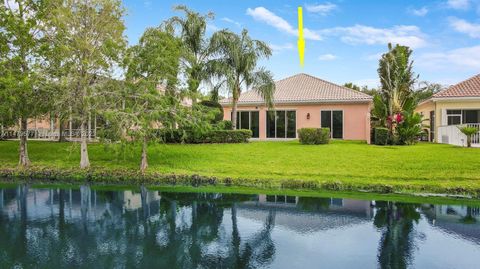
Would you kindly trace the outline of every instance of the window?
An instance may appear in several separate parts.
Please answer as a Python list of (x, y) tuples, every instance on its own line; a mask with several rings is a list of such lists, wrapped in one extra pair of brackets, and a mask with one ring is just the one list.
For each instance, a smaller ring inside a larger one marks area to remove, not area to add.
[(456, 125), (470, 123), (480, 123), (480, 110), (475, 110), (469, 109), (471, 110), (465, 110), (456, 109), (452, 110), (447, 110), (447, 124), (450, 125)]
[(258, 138), (259, 136), (259, 112), (257, 111), (238, 111), (237, 114), (237, 128), (242, 129), (248, 129), (252, 131), (252, 137), (254, 138)]
[(266, 124), (267, 138), (296, 138), (296, 111), (291, 111), (279, 110), (277, 111), (267, 111), (266, 114), (267, 120)]
[(328, 128), (330, 129), (331, 137), (337, 139), (343, 139), (343, 111), (339, 110), (323, 110), (325, 111), (321, 111), (321, 127), (324, 128)]
[(480, 110), (463, 110), (462, 112), (462, 116), (463, 120), (462, 123), (480, 123)]
[(447, 124), (450, 125), (456, 125), (461, 124), (462, 120), (462, 111), (460, 110), (447, 110)]

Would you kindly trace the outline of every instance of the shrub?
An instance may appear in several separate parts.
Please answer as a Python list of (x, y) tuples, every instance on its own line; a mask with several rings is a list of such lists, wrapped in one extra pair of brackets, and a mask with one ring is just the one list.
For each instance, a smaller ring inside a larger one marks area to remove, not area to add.
[(229, 120), (223, 120), (219, 122), (218, 121), (217, 125), (216, 125), (218, 129), (223, 130), (232, 130), (233, 128), (232, 122)]
[(300, 143), (305, 144), (325, 144), (329, 143), (330, 137), (330, 132), (329, 128), (302, 128), (298, 130), (299, 139)]
[(380, 127), (376, 127), (374, 133), (375, 133), (375, 137), (374, 141), (376, 145), (387, 145), (389, 137), (389, 130), (386, 128)]
[(397, 144), (407, 145), (411, 145), (417, 142), (418, 138), (422, 136), (423, 132), (422, 117), (419, 113), (408, 113), (408, 112), (403, 115), (403, 119), (397, 126), (396, 131), (398, 138)]
[(223, 107), (217, 102), (209, 100), (204, 100), (199, 103), (199, 104), (212, 109), (215, 109), (215, 117), (213, 121), (213, 123), (217, 123), (223, 120), (224, 116), (224, 114)]
[(471, 147), (472, 136), (479, 132), (479, 130), (477, 127), (461, 126), (463, 127), (458, 127), (461, 132), (467, 136), (467, 147)]
[(247, 142), (252, 136), (251, 130), (212, 130), (200, 132), (198, 130), (174, 129), (159, 129), (155, 131), (155, 136), (166, 143), (187, 143), (191, 144), (208, 143), (242, 143)]
[(252, 131), (250, 130), (240, 129), (238, 130), (217, 130), (211, 131), (209, 135), (208, 136), (208, 142), (215, 143), (243, 143), (248, 142), (248, 141), (252, 136)]

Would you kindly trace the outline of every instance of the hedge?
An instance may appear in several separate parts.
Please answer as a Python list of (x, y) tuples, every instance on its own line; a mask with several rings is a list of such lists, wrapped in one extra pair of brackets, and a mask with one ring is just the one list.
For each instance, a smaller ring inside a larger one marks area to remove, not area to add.
[(388, 141), (389, 134), (389, 130), (387, 128), (379, 127), (377, 128), (375, 128), (374, 133), (375, 138), (374, 139), (374, 143), (377, 145), (387, 145)]
[(250, 130), (240, 129), (238, 130), (216, 130), (212, 131), (209, 135), (210, 143), (246, 143), (252, 136), (252, 131)]
[(299, 139), (300, 143), (305, 144), (328, 144), (330, 140), (330, 132), (329, 128), (302, 128), (298, 130)]
[(237, 130), (211, 130), (203, 132), (194, 131), (190, 130), (174, 129), (172, 130), (160, 129), (155, 132), (155, 135), (163, 141), (167, 143), (186, 143), (190, 144), (213, 143), (243, 143), (247, 142), (252, 136), (252, 130), (245, 130), (241, 129)]

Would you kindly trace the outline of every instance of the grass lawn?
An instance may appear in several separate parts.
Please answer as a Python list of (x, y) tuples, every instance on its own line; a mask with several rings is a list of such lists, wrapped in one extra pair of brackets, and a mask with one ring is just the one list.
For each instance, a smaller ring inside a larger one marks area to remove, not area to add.
[[(320, 185), (327, 184), (334, 190), (338, 184), (340, 189), (342, 185), (354, 186), (350, 189), (372, 189), (368, 186), (388, 185), (397, 190), (408, 190), (430, 192), (451, 192), (453, 188), (457, 194), (466, 190), (480, 194), (480, 149), (455, 147), (448, 145), (421, 143), (414, 146), (375, 146), (353, 141), (335, 141), (330, 144), (314, 146), (299, 144), (297, 140), (287, 142), (253, 142), (246, 144), (220, 144), (176, 145), (152, 144), (149, 148), (149, 171), (167, 174), (174, 174), (212, 176), (224, 178), (242, 179), (255, 185), (256, 180), (267, 181), (288, 187), (288, 182), (314, 182)], [(74, 143), (64, 143), (29, 141), (29, 154), (33, 167), (45, 167), (57, 169), (73, 169), (79, 166), (79, 145)], [(107, 146), (100, 144), (89, 144), (89, 154), (93, 169), (118, 169), (137, 170), (140, 162), (140, 147), (129, 146), (123, 155), (117, 146)], [(18, 141), (1, 141), (0, 146), (0, 168), (15, 168), (18, 161)]]

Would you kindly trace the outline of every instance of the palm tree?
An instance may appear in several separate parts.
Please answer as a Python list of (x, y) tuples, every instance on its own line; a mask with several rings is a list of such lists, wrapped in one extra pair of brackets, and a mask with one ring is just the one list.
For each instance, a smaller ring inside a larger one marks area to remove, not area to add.
[(405, 111), (412, 109), (416, 104), (412, 88), (419, 77), (413, 73), (413, 63), (410, 59), (412, 51), (411, 49), (405, 46), (397, 45), (394, 48), (390, 43), (388, 46), (389, 51), (387, 53), (383, 54), (379, 62), (378, 74), (380, 78), (381, 84), (379, 95), (375, 101), (375, 106), (382, 105), (382, 107), (378, 109), (381, 115), (387, 115), (386, 124), (390, 131), (390, 135), (393, 135), (395, 120), (396, 116)]
[(275, 86), (272, 74), (263, 67), (257, 68), (258, 59), (271, 57), (272, 52), (268, 45), (262, 41), (254, 40), (248, 35), (248, 32), (245, 28), (239, 35), (227, 30), (222, 30), (215, 33), (212, 37), (212, 44), (219, 57), (213, 60), (213, 68), (218, 76), (225, 79), (228, 88), (232, 94), (232, 123), (233, 129), (237, 129), (236, 120), (237, 103), (241, 94), (242, 87), (248, 88), (252, 87), (264, 100), (269, 107), (273, 107), (273, 95), (275, 90)]
[(214, 14), (210, 12), (206, 15), (202, 15), (189, 9), (189, 8), (183, 5), (174, 6), (174, 10), (178, 11), (182, 11), (186, 14), (184, 18), (176, 16), (169, 19), (165, 26), (171, 30), (176, 26), (180, 26), (180, 39), (182, 40), (183, 50), (182, 64), (185, 69), (187, 77), (188, 91), (192, 99), (193, 104), (196, 104), (198, 93), (198, 89), (201, 83), (210, 78), (212, 74), (209, 67), (209, 63), (214, 52), (211, 45), (211, 40), (205, 37), (207, 22), (207, 20), (214, 18)]
[(458, 127), (462, 133), (466, 135), (467, 139), (467, 147), (471, 147), (472, 136), (478, 133), (479, 131), (480, 130), (476, 127), (464, 126), (460, 127)]

